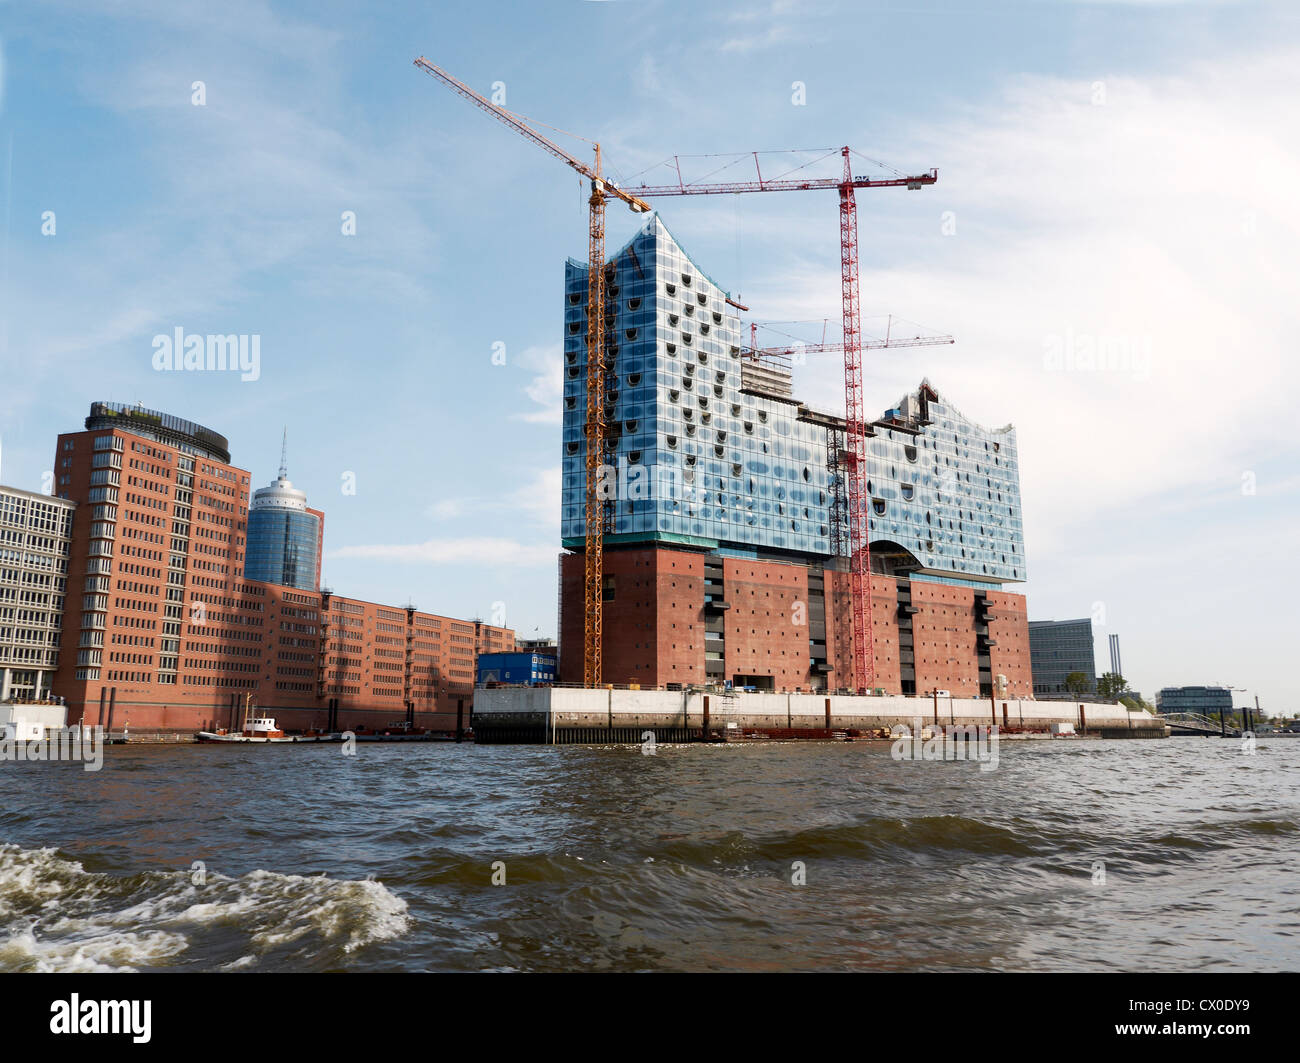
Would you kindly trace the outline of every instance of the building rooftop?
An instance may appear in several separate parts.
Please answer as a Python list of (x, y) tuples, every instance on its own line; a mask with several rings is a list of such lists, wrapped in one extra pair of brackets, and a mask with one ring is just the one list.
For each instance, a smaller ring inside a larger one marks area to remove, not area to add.
[(93, 402), (85, 422), (86, 430), (116, 428), (154, 439), (159, 442), (197, 452), (225, 464), (230, 462), (229, 442), (224, 436), (196, 423), (159, 411), (147, 409), (139, 404), (133, 406), (114, 402)]

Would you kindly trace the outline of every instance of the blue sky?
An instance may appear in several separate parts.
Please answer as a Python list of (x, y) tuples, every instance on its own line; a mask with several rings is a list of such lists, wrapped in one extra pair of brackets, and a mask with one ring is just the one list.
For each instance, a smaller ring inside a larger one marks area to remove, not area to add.
[[(1128, 678), (1145, 694), (1173, 683), (1222, 682), (1258, 693), (1266, 709), (1300, 709), (1291, 657), (1296, 633), (1297, 397), (1295, 266), (1300, 23), (1284, 4), (1148, 2), (694, 3), (383, 4), (54, 0), (0, 5), (0, 178), (5, 181), (5, 241), (0, 273), (0, 482), (39, 490), (58, 432), (79, 427), (91, 400), (137, 401), (205, 424), (231, 438), (233, 457), (260, 484), (273, 479), (287, 425), (291, 477), (327, 515), (326, 579), (339, 593), (506, 622), (524, 634), (555, 634), (563, 258), (585, 256), (585, 208), (577, 176), (412, 67), (420, 53), (486, 94), (502, 82), (508, 108), (602, 142), (614, 173), (627, 178), (677, 154), (852, 146), (901, 170), (939, 168), (939, 185), (917, 192), (874, 190), (859, 195), (864, 314), (894, 313), (958, 336), (952, 347), (875, 352), (867, 363), (867, 393), (882, 410), (925, 375), (967, 416), (1020, 431), (1031, 618), (1096, 617), (1101, 666), (1106, 633), (1120, 632)], [(663, 200), (663, 218), (703, 268), (768, 321), (838, 317), (838, 249), (834, 193)], [(260, 378), (154, 371), (152, 337), (174, 331), (260, 335)], [(832, 355), (803, 370), (798, 391), (821, 406), (838, 406), (840, 370)], [(620, 247), (637, 223), (611, 208), (608, 244)], [(356, 235), (342, 234), (342, 212), (355, 212)]]

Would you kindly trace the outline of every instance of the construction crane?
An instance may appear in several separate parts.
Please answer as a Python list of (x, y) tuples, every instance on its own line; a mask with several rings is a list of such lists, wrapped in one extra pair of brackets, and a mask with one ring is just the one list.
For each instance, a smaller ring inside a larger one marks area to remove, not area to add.
[[(644, 199), (672, 196), (836, 189), (839, 195), (839, 213), (846, 418), (846, 450), (850, 573), (853, 641), (854, 687), (860, 693), (867, 693), (874, 683), (874, 650), (871, 628), (870, 538), (866, 465), (866, 423), (862, 379), (858, 251), (858, 230), (855, 188), (902, 187), (914, 190), (937, 183), (937, 168), (918, 175), (900, 174), (886, 178), (856, 177), (852, 172), (849, 146), (839, 149), (843, 164), (840, 178), (787, 177), (763, 178), (757, 152), (750, 153), (754, 162), (755, 180), (686, 182), (681, 177), (680, 156), (673, 157), (678, 183), (664, 186), (629, 186), (627, 190)], [(834, 154), (830, 148), (822, 158)]]
[[(794, 343), (783, 346), (758, 346), (757, 331), (764, 323), (750, 322), (751, 344), (742, 354), (755, 360), (791, 356), (797, 353), (843, 353), (844, 342), (826, 342), (824, 327), (822, 341), (809, 343), (793, 336), (788, 336)], [(860, 350), (900, 348), (954, 344), (956, 339), (951, 335), (918, 335), (899, 338), (893, 336), (893, 316), (889, 315), (885, 339), (865, 340), (860, 341)]]
[[(831, 554), (838, 556), (848, 553), (845, 531), (848, 507), (841, 466), (847, 464), (842, 432), (828, 426), (827, 445), (827, 470), (831, 480), (831, 490), (828, 520)], [(792, 345), (759, 347), (757, 337), (759, 322), (750, 323), (751, 342), (749, 348), (742, 350), (742, 357), (760, 364), (765, 364), (785, 371), (789, 370), (788, 359), (797, 354), (844, 353), (843, 342), (826, 342), (824, 320), (822, 342), (809, 343), (789, 334), (782, 334), (796, 342)], [(952, 335), (915, 335), (898, 338), (893, 335), (893, 316), (889, 315), (884, 339), (862, 340), (862, 350), (943, 345), (956, 343)], [(881, 427), (898, 427), (894, 424), (875, 421)], [(762, 327), (777, 332), (768, 324)]]
[(609, 441), (605, 421), (605, 376), (613, 368), (607, 364), (604, 321), (605, 287), (604, 277), (605, 207), (608, 199), (622, 200), (633, 212), (644, 213), (652, 209), (643, 199), (623, 191), (602, 176), (601, 144), (591, 141), (595, 164), (588, 166), (535, 129), (523, 117), (493, 103), (423, 57), (417, 57), (413, 64), (510, 128), (571, 167), (590, 182), (588, 238), (588, 284), (586, 350), (587, 359), (584, 614), (584, 687), (596, 687), (602, 680), (602, 652), (603, 535), (612, 530), (613, 512), (609, 501), (602, 498), (599, 489), (600, 469), (606, 462)]

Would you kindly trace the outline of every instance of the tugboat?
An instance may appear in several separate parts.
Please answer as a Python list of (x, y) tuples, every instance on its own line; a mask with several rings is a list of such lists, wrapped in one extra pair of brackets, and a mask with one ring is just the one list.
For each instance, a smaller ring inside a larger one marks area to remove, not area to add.
[(215, 732), (198, 732), (197, 739), (201, 742), (250, 743), (292, 743), (298, 739), (294, 736), (287, 736), (284, 731), (277, 728), (275, 719), (267, 717), (253, 717), (246, 719), (241, 732), (234, 733), (221, 729)]
[(196, 735), (198, 742), (257, 744), (288, 744), (310, 742), (339, 742), (342, 736), (332, 733), (314, 732), (298, 735), (289, 735), (277, 727), (275, 718), (254, 715), (249, 716), (251, 696), (245, 700), (245, 718), (240, 732), (227, 731), (224, 727), (213, 732), (201, 731)]

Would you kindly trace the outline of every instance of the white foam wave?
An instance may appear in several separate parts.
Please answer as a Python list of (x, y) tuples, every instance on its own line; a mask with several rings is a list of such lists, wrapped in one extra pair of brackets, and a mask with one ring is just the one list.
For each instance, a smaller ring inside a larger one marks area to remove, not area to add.
[[(0, 842), (0, 971), (119, 971), (172, 965), (185, 953), (199, 947), (217, 955), (212, 964), (230, 969), (251, 967), (272, 952), (291, 950), (299, 957), (337, 950), (348, 954), (370, 943), (402, 936), (410, 926), (406, 902), (375, 880), (342, 880), (258, 870), (233, 878), (208, 871), (204, 882), (196, 885), (188, 871), (150, 872), (130, 877), (87, 872), (79, 862), (59, 856), (55, 849), (27, 849)], [(221, 952), (236, 957), (222, 963)]]

